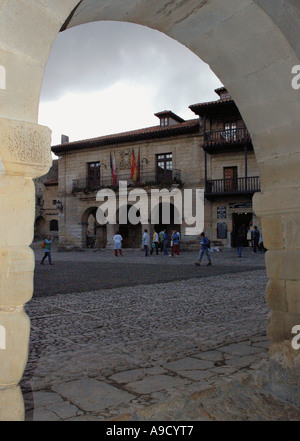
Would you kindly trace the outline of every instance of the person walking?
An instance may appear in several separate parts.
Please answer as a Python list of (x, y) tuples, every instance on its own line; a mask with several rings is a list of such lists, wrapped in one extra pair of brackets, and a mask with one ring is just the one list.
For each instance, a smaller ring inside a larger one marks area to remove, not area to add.
[(259, 240), (260, 234), (257, 228), (257, 226), (254, 226), (254, 229), (252, 233), (252, 239), (253, 249), (253, 253), (256, 253), (257, 248), (259, 248), (258, 243), (259, 245)]
[(164, 254), (166, 256), (168, 256), (167, 243), (168, 245), (168, 236), (167, 231), (168, 230), (164, 229), (164, 236), (163, 240)]
[(49, 235), (47, 235), (44, 241), (42, 246), (44, 249), (45, 254), (44, 255), (40, 264), (44, 265), (44, 262), (47, 257), (50, 265), (54, 265), (54, 263), (52, 263), (51, 254), (52, 237)]
[(122, 242), (123, 238), (122, 237), (119, 233), (118, 231), (117, 231), (113, 238), (114, 246), (114, 248), (115, 256), (118, 257), (118, 250), (121, 257), (122, 255), (123, 257), (122, 250)]
[(154, 228), (153, 238), (152, 242), (154, 245), (154, 247), (152, 246), (150, 254), (152, 255), (155, 248), (156, 252), (156, 255), (158, 255), (159, 238), (158, 234)]
[(208, 250), (210, 242), (208, 238), (206, 237), (204, 232), (202, 232), (200, 236), (201, 237), (200, 244), (200, 251), (198, 261), (197, 260), (194, 264), (197, 266), (200, 266), (204, 253), (207, 257), (208, 261), (207, 267), (208, 266), (212, 265), (211, 258)]
[(143, 235), (142, 239), (142, 243), (144, 248), (145, 254), (145, 258), (146, 256), (147, 258), (150, 247), (150, 236), (147, 229), (145, 229)]
[(177, 256), (179, 256), (180, 255), (179, 250), (179, 237), (176, 231), (177, 230), (173, 230), (173, 243), (172, 252), (170, 256), (171, 257), (173, 257), (176, 252)]
[(241, 258), (242, 256), (242, 249), (244, 242), (245, 237), (244, 236), (242, 233), (243, 232), (239, 232), (237, 236), (236, 242), (238, 258)]
[(164, 246), (164, 230), (160, 230), (162, 231), (159, 234), (159, 244), (160, 250), (162, 253)]

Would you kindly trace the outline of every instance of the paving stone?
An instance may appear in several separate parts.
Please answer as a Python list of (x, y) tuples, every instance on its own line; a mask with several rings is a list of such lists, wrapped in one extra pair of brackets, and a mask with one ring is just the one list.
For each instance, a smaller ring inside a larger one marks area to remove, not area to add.
[(33, 421), (57, 421), (62, 421), (60, 417), (55, 413), (43, 407), (38, 407), (40, 408), (34, 409), (33, 417)]
[(121, 372), (110, 377), (109, 376), (110, 379), (119, 383), (125, 383), (137, 381), (145, 377), (145, 371), (142, 369), (135, 369), (137, 370), (132, 370)]
[(79, 412), (79, 409), (75, 406), (68, 402), (62, 402), (64, 403), (55, 404), (49, 405), (51, 406), (46, 406), (47, 410), (51, 411), (57, 415), (63, 420), (71, 418), (77, 416), (78, 416), (83, 412)]
[(157, 376), (153, 376), (144, 378), (143, 380), (127, 384), (126, 389), (140, 394), (151, 394), (151, 393), (175, 387), (178, 387), (183, 385), (188, 384), (188, 381), (183, 379), (172, 377), (165, 375), (159, 375)]
[(208, 380), (211, 377), (215, 376), (212, 372), (206, 371), (195, 370), (193, 371), (178, 371), (178, 374), (182, 376), (199, 382)]
[(258, 342), (253, 343), (254, 348), (255, 347), (269, 349), (271, 344), (272, 343), (268, 340), (269, 341), (264, 341)]
[(225, 375), (229, 375), (237, 371), (237, 368), (235, 368), (228, 366), (219, 366), (221, 367), (216, 367), (212, 369), (210, 369), (211, 372), (215, 374)]
[(160, 367), (151, 367), (153, 368), (149, 368), (145, 369), (145, 373), (148, 375), (160, 375), (166, 373), (166, 370), (164, 368)]
[(176, 372), (186, 370), (203, 370), (214, 367), (214, 363), (210, 361), (202, 360), (197, 359), (188, 357), (188, 358), (183, 359), (175, 361), (170, 363), (166, 363), (164, 366), (165, 368)]
[(223, 356), (220, 352), (216, 351), (208, 351), (204, 352), (200, 352), (197, 356), (197, 358), (204, 359), (202, 360), (214, 361), (214, 362), (223, 360)]
[(263, 352), (263, 348), (256, 348), (244, 343), (236, 343), (238, 344), (233, 344), (220, 348), (218, 348), (218, 351), (233, 355), (242, 356), (254, 354), (261, 352)]
[(61, 396), (56, 393), (52, 392), (36, 391), (31, 394), (27, 394), (27, 401), (30, 397), (33, 403), (35, 409), (36, 408), (42, 407), (54, 404), (58, 404), (63, 403), (63, 398), (62, 400)]
[(237, 357), (235, 356), (230, 358), (226, 360), (226, 366), (229, 366), (239, 368), (244, 368), (251, 365), (253, 363), (257, 360), (257, 354), (253, 355), (245, 356), (241, 357)]
[(87, 379), (61, 384), (53, 387), (54, 390), (73, 403), (83, 411), (92, 412), (100, 411), (110, 407), (129, 402), (134, 398), (134, 396), (124, 391), (118, 389), (108, 384), (92, 379)]

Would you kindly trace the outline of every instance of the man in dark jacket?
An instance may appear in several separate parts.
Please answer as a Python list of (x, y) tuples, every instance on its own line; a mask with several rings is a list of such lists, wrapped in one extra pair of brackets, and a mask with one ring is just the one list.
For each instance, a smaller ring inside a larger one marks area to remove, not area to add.
[(256, 253), (256, 249), (258, 248), (260, 234), (257, 228), (257, 226), (254, 226), (254, 230), (252, 232), (252, 237), (253, 249), (253, 253)]

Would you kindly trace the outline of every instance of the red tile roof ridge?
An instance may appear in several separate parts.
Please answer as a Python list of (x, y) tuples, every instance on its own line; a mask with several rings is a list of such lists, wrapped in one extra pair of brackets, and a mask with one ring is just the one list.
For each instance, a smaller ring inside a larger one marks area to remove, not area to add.
[(181, 128), (184, 128), (195, 125), (195, 126), (199, 124), (199, 119), (193, 119), (169, 126), (165, 126), (163, 127), (159, 125), (153, 126), (150, 127), (123, 132), (113, 134), (105, 135), (98, 137), (84, 139), (82, 140), (72, 141), (68, 143), (60, 144), (51, 147), (54, 148), (74, 146), (80, 144), (93, 143), (95, 142), (108, 140), (116, 138), (122, 138), (128, 136), (136, 135), (140, 135), (149, 133), (174, 131)]

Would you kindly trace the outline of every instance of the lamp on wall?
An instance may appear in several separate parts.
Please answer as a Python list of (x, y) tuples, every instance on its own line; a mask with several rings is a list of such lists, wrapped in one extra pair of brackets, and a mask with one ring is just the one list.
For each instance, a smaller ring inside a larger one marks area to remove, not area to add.
[(63, 211), (63, 205), (61, 201), (59, 200), (56, 201), (56, 206), (58, 210), (62, 213)]

